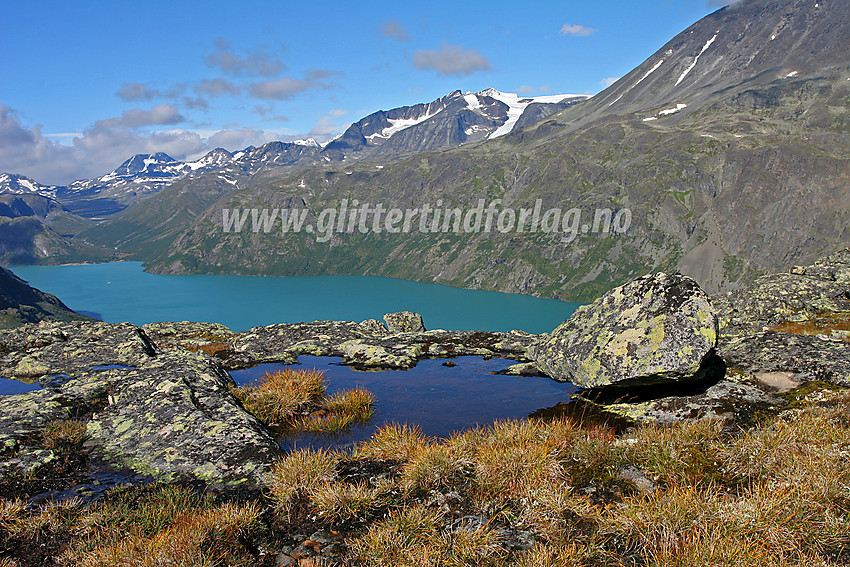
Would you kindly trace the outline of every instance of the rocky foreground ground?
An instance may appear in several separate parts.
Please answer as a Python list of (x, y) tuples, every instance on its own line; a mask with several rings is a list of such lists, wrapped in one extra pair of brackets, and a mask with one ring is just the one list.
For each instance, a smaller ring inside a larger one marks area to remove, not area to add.
[[(740, 421), (787, 403), (779, 394), (813, 381), (844, 387), (850, 384), (850, 249), (809, 266), (760, 278), (749, 287), (718, 297), (707, 298), (688, 278), (659, 275), (637, 280), (580, 309), (570, 320), (549, 335), (538, 336), (519, 331), (507, 333), (426, 330), (420, 317), (409, 312), (386, 315), (385, 321), (321, 322), (271, 325), (236, 334), (220, 324), (181, 322), (138, 326), (87, 321), (38, 323), (0, 332), (0, 377), (43, 383), (42, 390), (0, 398), (0, 475), (34, 475), (56, 457), (40, 445), (40, 433), (49, 423), (73, 418), (87, 421), (86, 452), (100, 460), (157, 478), (191, 477), (210, 482), (256, 482), (267, 467), (281, 456), (277, 442), (265, 427), (243, 409), (230, 391), (233, 382), (226, 371), (269, 361), (295, 363), (299, 355), (340, 356), (348, 364), (363, 368), (410, 368), (423, 358), (447, 358), (469, 355), (506, 357), (523, 363), (506, 369), (507, 373), (548, 375), (584, 386), (583, 399), (607, 413), (631, 419), (664, 422), (715, 417)], [(630, 376), (612, 381), (610, 376), (627, 367)], [(559, 348), (556, 364), (545, 351)], [(572, 372), (563, 365), (566, 358), (575, 362)], [(566, 345), (558, 337), (580, 344)]]
[[(651, 494), (662, 475), (648, 475), (646, 462), (659, 442), (691, 447), (678, 464), (666, 461), (664, 467), (703, 467), (707, 446), (724, 450), (757, 434), (729, 435), (730, 427), (759, 427), (772, 434), (760, 425), (768, 416), (783, 416), (803, 400), (824, 400), (850, 386), (850, 248), (809, 266), (760, 278), (744, 289), (709, 298), (691, 279), (675, 274), (652, 274), (610, 291), (548, 334), (426, 330), (420, 316), (410, 312), (387, 314), (382, 321), (297, 323), (259, 327), (237, 334), (218, 324), (183, 322), (138, 326), (87, 321), (31, 323), (0, 333), (0, 377), (42, 383), (38, 391), (0, 397), (0, 497), (31, 497), (78, 487), (71, 494), (97, 494), (91, 472), (114, 471), (116, 478), (144, 487), (159, 482), (196, 488), (152, 496), (144, 490), (131, 498), (136, 514), (150, 498), (179, 498), (190, 514), (203, 514), (213, 503), (194, 499), (198, 490), (253, 498), (271, 491), (272, 509), (239, 508), (255, 522), (268, 513), (274, 541), (279, 564), (335, 564), (327, 557), (368, 556), (384, 544), (346, 538), (367, 529), (380, 509), (386, 523), (425, 522), (450, 539), (449, 554), (461, 535), (491, 533), (498, 558), (535, 549), (547, 536), (520, 518), (502, 518), (506, 510), (537, 510), (558, 494), (540, 494), (528, 500), (528, 483), (553, 481), (545, 471), (557, 470), (561, 484), (570, 461), (565, 452), (585, 451), (589, 438), (597, 451), (619, 455), (616, 467), (595, 464), (570, 482), (571, 499), (580, 486), (586, 501), (578, 515), (634, 492)], [(300, 355), (339, 356), (349, 365), (365, 369), (409, 369), (422, 359), (475, 355), (517, 360), (503, 372), (517, 376), (542, 375), (584, 387), (574, 403), (540, 412), (541, 416), (573, 420), (575, 427), (556, 420), (551, 426), (508, 424), (443, 442), (427, 441), (408, 431), (384, 430), (382, 438), (361, 448), (356, 458), (302, 454), (283, 455), (273, 434), (237, 401), (228, 371), (270, 361), (294, 363)], [(502, 475), (541, 446), (543, 460), (554, 458), (537, 481), (529, 470), (489, 495), (488, 467)], [(670, 431), (635, 428), (624, 437), (614, 437), (611, 429), (579, 429), (601, 423), (622, 428), (638, 424), (720, 424)], [(25, 520), (12, 500), (0, 508), (0, 531), (22, 529), (54, 508)], [(418, 493), (414, 509), (387, 506), (388, 498), (406, 500)], [(496, 511), (493, 504), (519, 488), (522, 496)], [(650, 452), (627, 458), (625, 447), (636, 443)], [(75, 504), (60, 515), (94, 514)], [(79, 424), (81, 432), (62, 431), (63, 424)], [(313, 467), (322, 469), (312, 481), (303, 477)], [(508, 458), (509, 463), (487, 465), (489, 458)], [(341, 524), (352, 532), (343, 535), (330, 528)], [(498, 518), (503, 528), (496, 534), (489, 525)], [(244, 552), (253, 557), (266, 552), (253, 548)], [(826, 417), (809, 415), (821, 427)], [(706, 437), (693, 447), (691, 436)], [(368, 502), (362, 510), (351, 502)]]

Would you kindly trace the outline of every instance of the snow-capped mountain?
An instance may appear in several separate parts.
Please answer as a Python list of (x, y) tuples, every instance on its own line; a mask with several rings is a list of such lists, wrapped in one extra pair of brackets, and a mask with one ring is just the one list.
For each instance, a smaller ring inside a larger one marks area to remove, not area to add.
[(36, 194), (48, 197), (55, 198), (57, 187), (43, 185), (27, 177), (21, 175), (4, 173), (0, 175), (0, 194)]
[(382, 155), (420, 151), (491, 139), (507, 134), (514, 129), (540, 120), (589, 97), (588, 95), (551, 95), (535, 97), (524, 97), (511, 93), (504, 93), (492, 88), (474, 93), (457, 90), (433, 102), (376, 112), (351, 125), (342, 135), (329, 143), (324, 150), (325, 154), (338, 158), (353, 151), (373, 150), (369, 154)]

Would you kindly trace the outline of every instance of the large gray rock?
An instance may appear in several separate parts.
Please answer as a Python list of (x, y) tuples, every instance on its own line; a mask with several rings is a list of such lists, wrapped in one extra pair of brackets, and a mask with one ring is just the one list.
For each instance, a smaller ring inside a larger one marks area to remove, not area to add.
[(528, 353), (537, 366), (555, 380), (567, 381), (584, 388), (596, 388), (608, 386), (641, 386), (691, 379), (699, 374), (717, 342), (717, 317), (707, 297), (694, 280), (686, 276), (658, 273), (640, 278), (608, 292), (592, 304), (580, 307), (571, 318), (531, 347)]
[[(230, 390), (235, 384), (218, 361), (202, 353), (191, 353), (184, 347), (158, 351), (144, 331), (130, 324), (112, 325), (100, 322), (42, 323), (0, 333), (0, 375), (40, 381), (48, 386), (35, 392), (0, 397), (0, 477), (13, 473), (35, 474), (34, 467), (46, 464), (53, 457), (40, 446), (41, 432), (52, 422), (78, 418), (87, 421), (87, 451), (107, 464), (123, 466), (162, 479), (185, 477), (228, 483), (259, 483), (265, 470), (282, 454), (270, 431), (243, 409)], [(183, 335), (163, 332), (161, 336)]]
[(392, 333), (419, 332), (424, 332), (426, 329), (421, 315), (411, 311), (402, 311), (398, 312), (385, 314), (383, 318), (386, 323), (388, 330)]

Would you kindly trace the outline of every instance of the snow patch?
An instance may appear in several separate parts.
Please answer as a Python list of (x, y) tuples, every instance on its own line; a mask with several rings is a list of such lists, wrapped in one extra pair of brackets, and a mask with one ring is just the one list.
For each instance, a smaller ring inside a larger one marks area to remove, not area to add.
[(18, 180), (18, 184), (23, 187), (30, 191), (35, 192), (37, 192), (37, 188), (33, 183), (26, 179), (23, 179), (23, 178)]
[(467, 104), (470, 110), (474, 111), (482, 107), (480, 101), (476, 95), (471, 93), (467, 93), (463, 95), (463, 97)]
[(472, 125), (464, 131), (467, 136), (474, 134), (478, 132), (485, 132), (489, 130), (486, 126), (478, 125)]
[(646, 122), (658, 120), (658, 118), (653, 116), (653, 117), (644, 118), (643, 121)]
[(663, 110), (658, 113), (659, 116), (667, 116), (678, 112), (682, 110), (687, 107), (687, 104), (682, 104), (680, 103), (674, 108)]
[(431, 118), (440, 112), (441, 110), (431, 113), (427, 113), (419, 118), (401, 119), (388, 119), (390, 126), (386, 127), (381, 131), (365, 137), (367, 139), (372, 140), (376, 138), (388, 138), (401, 131), (421, 123)]
[(528, 105), (535, 102), (540, 103), (557, 103), (569, 98), (590, 98), (590, 95), (563, 94), (559, 95), (547, 95), (535, 97), (521, 97), (514, 93), (503, 93), (494, 89), (487, 89), (476, 94), (483, 96), (489, 96), (505, 104), (509, 107), (508, 112), (508, 118), (506, 122), (492, 133), (488, 138), (493, 139), (509, 133), (514, 127), (522, 114)]
[(648, 71), (637, 81), (633, 87), (634, 88), (648, 77), (662, 65), (665, 61), (665, 59), (661, 59), (659, 62)]
[(675, 85), (679, 85), (693, 69), (694, 69), (703, 53), (711, 46), (718, 36), (716, 33), (712, 38), (708, 40), (700, 52), (696, 57), (692, 63), (681, 75)]
[(792, 71), (786, 75), (786, 78), (794, 77), (798, 75), (800, 73), (797, 71)]

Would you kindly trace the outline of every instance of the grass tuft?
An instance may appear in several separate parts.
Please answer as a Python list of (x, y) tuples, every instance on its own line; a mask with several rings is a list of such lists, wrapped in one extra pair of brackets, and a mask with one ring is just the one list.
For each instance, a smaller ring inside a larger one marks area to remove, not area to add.
[(362, 387), (358, 387), (354, 389), (337, 392), (325, 400), (324, 405), (328, 412), (338, 414), (351, 416), (354, 420), (365, 421), (371, 418), (374, 412), (375, 397), (372, 393)]
[(271, 424), (281, 424), (287, 422), (299, 408), (309, 403), (317, 401), (326, 389), (325, 373), (315, 370), (299, 370), (285, 369), (266, 374), (257, 382), (233, 390), (234, 395), (241, 401), (245, 409), (262, 421)]
[(352, 484), (336, 481), (332, 481), (312, 486), (308, 489), (309, 497), (318, 516), (332, 522), (344, 522), (355, 519), (363, 519), (369, 517), (374, 509), (381, 505), (381, 489), (364, 483), (356, 483)]
[(379, 459), (388, 459), (408, 461), (422, 448), (431, 444), (432, 440), (424, 435), (419, 426), (413, 425), (392, 423), (385, 425), (378, 429), (371, 439), (357, 446), (356, 455), (361, 458)]
[(314, 490), (333, 480), (339, 456), (323, 450), (315, 451), (309, 449), (296, 451), (289, 454), (274, 465), (266, 478), (266, 484), (270, 491), (276, 512), (293, 519), (296, 515), (298, 505), (302, 503), (309, 491)]
[(450, 442), (418, 447), (413, 453), (410, 459), (404, 466), (401, 473), (401, 487), (407, 491), (427, 491), (437, 489), (448, 489), (456, 487), (470, 475), (473, 466), (472, 461), (468, 456), (463, 454), (461, 448), (453, 446)]
[(67, 420), (65, 421), (56, 421), (48, 423), (42, 433), (42, 445), (45, 449), (49, 449), (61, 452), (68, 452), (76, 450), (82, 445), (85, 440), (87, 427), (85, 422), (74, 420)]

